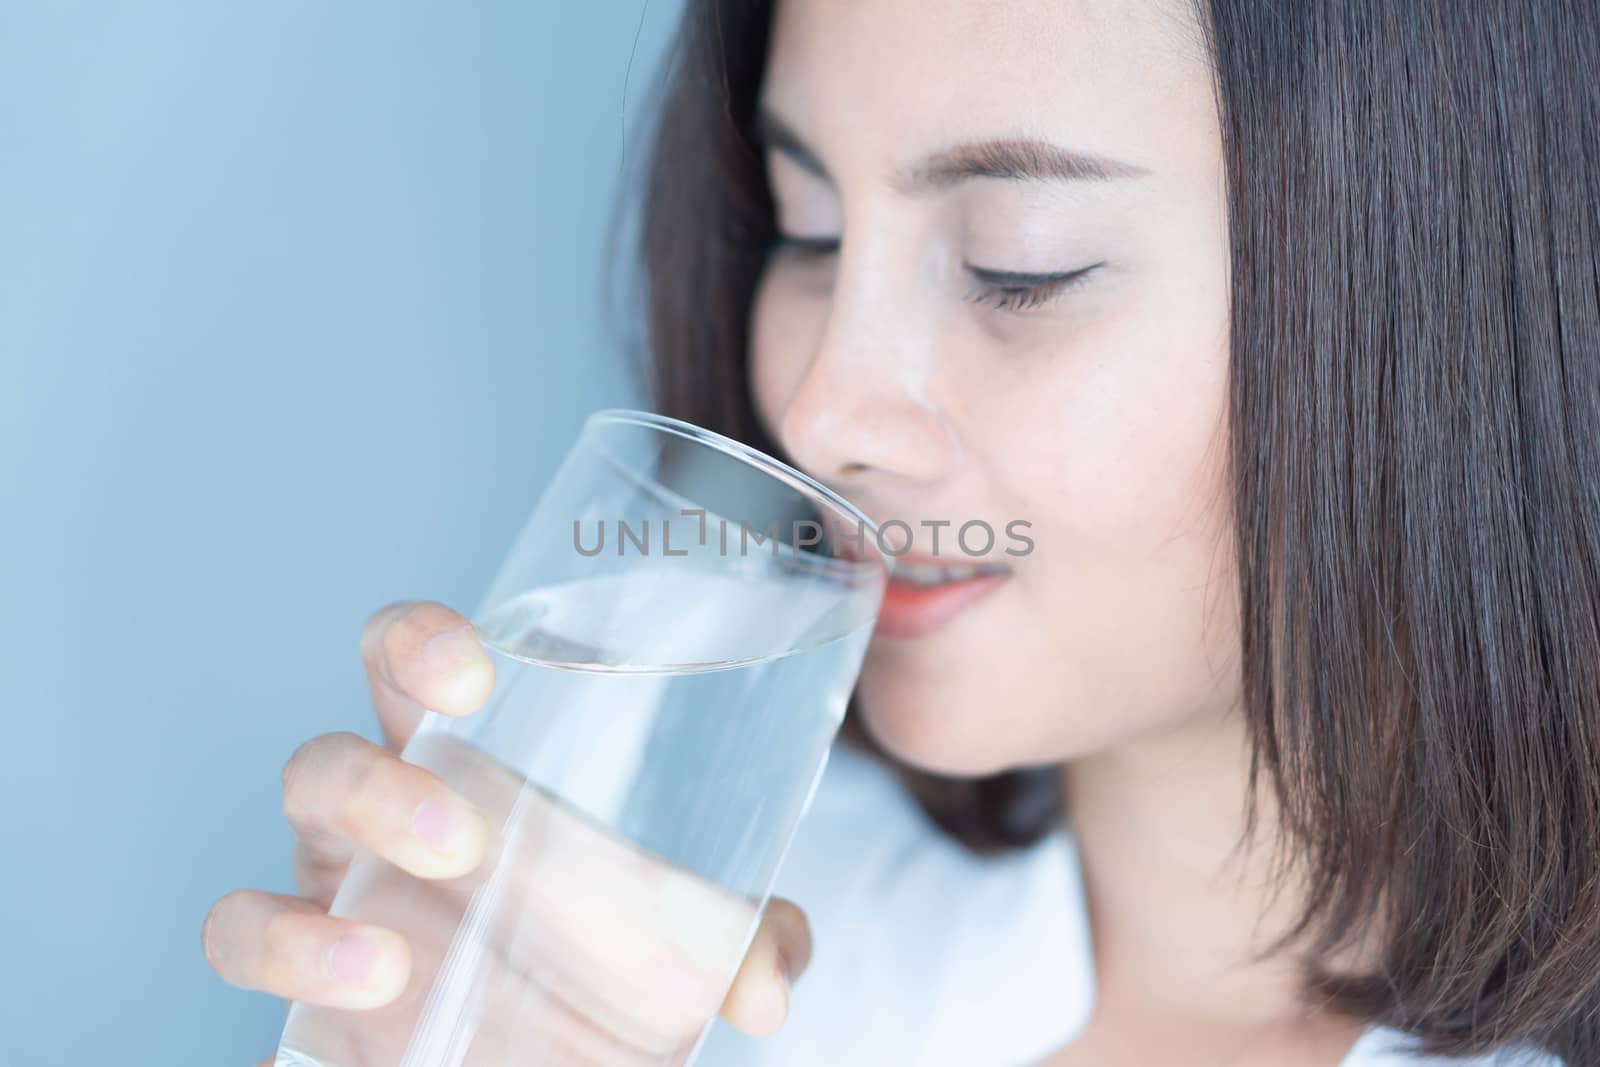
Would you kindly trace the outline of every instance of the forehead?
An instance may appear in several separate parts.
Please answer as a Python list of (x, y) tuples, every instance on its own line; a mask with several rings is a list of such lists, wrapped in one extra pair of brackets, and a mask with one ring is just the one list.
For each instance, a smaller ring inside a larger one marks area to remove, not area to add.
[(1187, 135), (1214, 136), (1215, 119), (1210, 70), (1192, 0), (778, 0), (761, 103), (788, 123), (838, 173), (859, 165), (881, 172), (887, 158), (978, 137), (1032, 136), (1147, 166), (1159, 166), (1164, 153)]

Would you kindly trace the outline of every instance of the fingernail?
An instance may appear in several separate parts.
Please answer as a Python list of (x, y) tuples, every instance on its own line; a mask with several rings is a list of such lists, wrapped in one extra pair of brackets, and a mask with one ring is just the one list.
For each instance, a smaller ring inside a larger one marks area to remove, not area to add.
[(352, 984), (362, 984), (369, 980), (377, 962), (378, 954), (377, 947), (358, 935), (348, 935), (334, 944), (329, 951), (328, 970), (339, 981)]
[(421, 657), (426, 667), (435, 674), (444, 677), (452, 676), (461, 671), (480, 654), (480, 647), (471, 625), (464, 625), (435, 635), (422, 646)]
[(444, 854), (451, 854), (456, 850), (459, 838), (470, 817), (456, 803), (431, 798), (420, 803), (413, 813), (413, 826), (419, 837), (435, 850)]

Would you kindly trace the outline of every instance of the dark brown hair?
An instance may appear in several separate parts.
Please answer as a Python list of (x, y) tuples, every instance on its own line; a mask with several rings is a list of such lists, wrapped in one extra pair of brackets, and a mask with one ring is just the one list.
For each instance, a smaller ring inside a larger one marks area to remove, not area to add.
[[(1227, 167), (1232, 259), (1230, 449), (1242, 618), (1242, 687), (1254, 754), (1252, 778), (1276, 795), (1287, 855), (1313, 888), (1298, 928), (1313, 961), (1328, 961), (1360, 937), (1378, 937), (1375, 967), (1353, 975), (1313, 962), (1307, 986), (1340, 1010), (1421, 1035), (1430, 1051), (1468, 1053), (1526, 1040), (1578, 1066), (1600, 1064), (1600, 241), (1600, 8), (1591, 0), (1314, 0), (1292, 4), (1199, 0), (1213, 61)], [(689, 0), (651, 149), (642, 233), (656, 406), (781, 455), (754, 417), (747, 368), (748, 311), (773, 235), (773, 210), (750, 129), (766, 56), (772, 4), (747, 0)], [(898, 768), (937, 822), (976, 849), (1027, 844), (1060, 816), (1053, 775), (1021, 770), (976, 781), (947, 781)]]

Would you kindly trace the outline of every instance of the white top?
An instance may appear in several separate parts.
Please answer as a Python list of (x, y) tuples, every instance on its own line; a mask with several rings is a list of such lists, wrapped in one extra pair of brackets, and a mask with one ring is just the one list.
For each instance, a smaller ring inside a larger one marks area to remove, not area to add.
[[(1094, 973), (1078, 858), (1070, 833), (1057, 832), (1031, 848), (996, 858), (976, 858), (934, 826), (890, 770), (860, 751), (838, 745), (780, 873), (776, 891), (805, 909), (814, 935), (814, 959), (792, 992), (789, 1019), (776, 1037), (750, 1040), (717, 1022), (694, 1064), (702, 1067), (1031, 1067), (1069, 1043), (1088, 1020), (1094, 997)], [(1339, 1067), (1562, 1067), (1554, 1056), (1512, 1052), (1471, 1059), (1422, 1058), (1409, 1051), (1410, 1040), (1393, 1030), (1371, 1027)]]

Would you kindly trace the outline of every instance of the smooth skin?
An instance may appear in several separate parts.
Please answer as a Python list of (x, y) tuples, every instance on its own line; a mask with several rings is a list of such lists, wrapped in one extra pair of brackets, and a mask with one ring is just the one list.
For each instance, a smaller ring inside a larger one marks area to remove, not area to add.
[[(492, 831), (481, 812), (432, 773), (403, 761), (398, 755), (428, 708), (453, 717), (472, 713), (485, 701), (493, 685), (493, 666), (467, 620), (442, 604), (404, 601), (381, 609), (365, 624), (360, 645), (369, 690), (385, 744), (379, 746), (351, 733), (329, 733), (302, 744), (283, 768), (283, 810), (295, 837), (293, 861), (298, 897), (241, 889), (218, 900), (205, 919), (201, 938), (206, 959), (222, 978), (237, 986), (296, 1001), (354, 1010), (378, 1008), (400, 996), (410, 974), (412, 948), (400, 934), (382, 927), (330, 917), (326, 911), (358, 846), (421, 879), (443, 881), (468, 875), (483, 862)], [(812, 945), (804, 915), (786, 900), (769, 901), (757, 933), (720, 1012), (727, 1024), (756, 1037), (775, 1033), (787, 1014), (788, 986), (808, 964)]]

